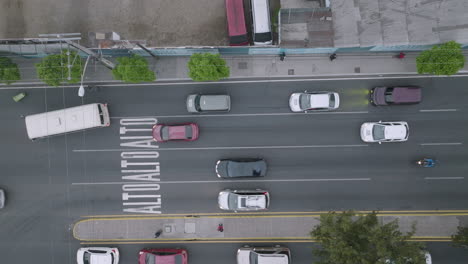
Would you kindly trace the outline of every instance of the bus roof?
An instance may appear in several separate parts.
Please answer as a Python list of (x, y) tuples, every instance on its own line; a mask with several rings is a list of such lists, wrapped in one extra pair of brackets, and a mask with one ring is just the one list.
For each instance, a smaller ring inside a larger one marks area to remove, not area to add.
[(252, 0), (252, 5), (254, 20), (254, 34), (271, 32), (270, 23), (269, 5), (268, 0)]
[(228, 26), (229, 36), (238, 36), (247, 35), (244, 12), (243, 1), (244, 0), (226, 0), (226, 4), (227, 20)]
[(95, 104), (91, 104), (68, 108), (26, 116), (25, 120), (28, 136), (31, 139), (39, 138), (54, 135), (90, 128), (103, 126), (99, 113), (98, 106), (96, 102)]

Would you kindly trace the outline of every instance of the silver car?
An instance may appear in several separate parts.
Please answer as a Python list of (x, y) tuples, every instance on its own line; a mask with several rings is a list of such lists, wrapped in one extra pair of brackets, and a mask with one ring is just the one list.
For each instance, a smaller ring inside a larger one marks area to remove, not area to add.
[(295, 93), (291, 94), (289, 101), (289, 105), (292, 112), (317, 111), (325, 111), (334, 110), (338, 108), (340, 104), (340, 98), (338, 93), (332, 92), (309, 92), (305, 91), (303, 92)]
[(254, 190), (231, 190), (227, 189), (220, 192), (218, 198), (218, 204), (220, 209), (224, 210), (235, 211), (251, 211), (266, 210), (269, 206), (270, 197), (268, 192), (263, 190), (258, 189)]
[(223, 111), (227, 112), (230, 111), (231, 104), (230, 95), (208, 95), (192, 94), (187, 97), (186, 105), (188, 112), (193, 113), (199, 113), (217, 111)]
[(3, 189), (0, 189), (0, 209), (4, 208), (5, 202), (5, 193)]
[(361, 139), (365, 142), (376, 142), (380, 143), (385, 142), (400, 142), (407, 141), (409, 136), (409, 130), (408, 123), (403, 121), (393, 122), (384, 122), (381, 121), (377, 122), (366, 122), (361, 125)]

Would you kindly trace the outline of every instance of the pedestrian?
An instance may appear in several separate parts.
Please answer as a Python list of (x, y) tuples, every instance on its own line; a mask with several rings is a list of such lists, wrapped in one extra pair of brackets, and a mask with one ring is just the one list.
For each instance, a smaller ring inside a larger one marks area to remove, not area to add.
[(284, 61), (284, 60), (286, 56), (285, 52), (281, 52), (280, 55), (280, 60), (283, 61)]
[(161, 230), (161, 229), (157, 231), (154, 236), (156, 237), (154, 238), (157, 238), (162, 234), (163, 230)]
[(331, 54), (329, 57), (330, 61), (332, 61), (336, 59), (337, 58), (337, 54), (335, 53)]
[(219, 232), (223, 232), (224, 230), (223, 224), (221, 222), (218, 226), (217, 231)]
[(406, 54), (402, 52), (400, 52), (397, 56), (397, 58), (401, 59), (405, 58)]

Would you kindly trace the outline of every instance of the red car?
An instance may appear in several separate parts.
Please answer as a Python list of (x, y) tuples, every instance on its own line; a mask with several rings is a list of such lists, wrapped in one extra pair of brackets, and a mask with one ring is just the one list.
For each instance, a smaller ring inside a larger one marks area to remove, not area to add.
[(188, 260), (188, 255), (186, 250), (182, 249), (142, 249), (139, 253), (139, 264), (187, 264)]
[(197, 124), (193, 123), (187, 123), (183, 124), (171, 124), (173, 125), (158, 124), (153, 126), (153, 137), (155, 141), (161, 142), (172, 141), (172, 140), (191, 141), (197, 140), (199, 136), (199, 129)]

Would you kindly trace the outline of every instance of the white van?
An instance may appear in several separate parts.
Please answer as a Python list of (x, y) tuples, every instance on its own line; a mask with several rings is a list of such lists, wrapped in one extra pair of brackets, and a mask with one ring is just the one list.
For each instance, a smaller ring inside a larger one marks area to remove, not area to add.
[(90, 104), (74, 107), (42, 113), (26, 116), (25, 120), (28, 137), (32, 140), (39, 138), (45, 137), (83, 130), (92, 128), (105, 127), (110, 125), (110, 119), (107, 104), (96, 103), (94, 104)]
[(270, 17), (269, 0), (251, 0), (252, 12), (253, 33), (253, 37), (254, 45), (272, 45), (272, 37)]

